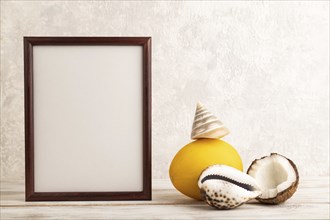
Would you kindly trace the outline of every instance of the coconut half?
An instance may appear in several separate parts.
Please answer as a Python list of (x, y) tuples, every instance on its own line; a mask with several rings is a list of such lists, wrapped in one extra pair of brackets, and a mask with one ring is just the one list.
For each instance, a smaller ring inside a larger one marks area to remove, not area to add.
[(255, 199), (263, 203), (274, 204), (278, 204), (283, 202), (290, 198), (296, 191), (298, 186), (299, 180), (299, 176), (297, 168), (295, 164), (289, 159), (279, 154), (275, 153), (271, 153), (271, 155), (263, 157), (259, 159), (254, 160), (248, 169), (247, 174), (253, 177), (261, 188), (262, 194)]

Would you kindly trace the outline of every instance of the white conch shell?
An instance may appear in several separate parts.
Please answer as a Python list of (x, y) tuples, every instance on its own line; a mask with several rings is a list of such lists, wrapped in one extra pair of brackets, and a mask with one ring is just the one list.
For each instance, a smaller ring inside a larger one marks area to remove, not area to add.
[(216, 116), (211, 113), (199, 102), (197, 104), (195, 116), (194, 121), (192, 128), (191, 138), (194, 139), (206, 138), (217, 139), (221, 138), (230, 133), (229, 131), (224, 125)]
[(258, 197), (262, 193), (260, 188), (254, 178), (234, 168), (224, 165), (213, 165), (204, 170), (198, 180), (198, 185), (201, 191), (201, 195), (206, 202), (208, 204), (218, 209), (230, 209), (235, 208), (241, 205), (251, 199)]

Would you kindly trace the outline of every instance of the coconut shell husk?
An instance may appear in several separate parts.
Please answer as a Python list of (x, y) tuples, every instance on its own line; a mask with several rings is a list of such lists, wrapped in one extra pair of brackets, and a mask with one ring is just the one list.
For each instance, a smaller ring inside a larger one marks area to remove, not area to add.
[[(299, 181), (299, 174), (296, 166), (293, 162), (293, 161), (286, 157), (280, 154), (276, 153), (271, 153), (270, 156), (275, 155), (278, 155), (283, 157), (287, 159), (293, 168), (295, 172), (297, 177), (296, 181), (292, 183), (290, 187), (289, 187), (285, 190), (277, 194), (277, 196), (273, 198), (265, 199), (258, 197), (255, 199), (262, 203), (268, 204), (272, 204), (274, 205), (282, 203), (291, 198), (294, 193), (295, 193), (298, 187)], [(249, 172), (253, 165), (259, 160), (261, 160), (269, 156), (265, 156), (258, 159), (256, 159), (252, 162), (247, 171), (247, 174), (249, 174)]]

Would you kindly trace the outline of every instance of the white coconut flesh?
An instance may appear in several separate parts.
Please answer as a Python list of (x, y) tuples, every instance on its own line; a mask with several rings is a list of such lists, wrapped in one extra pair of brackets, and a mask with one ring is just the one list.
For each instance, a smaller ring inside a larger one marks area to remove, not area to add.
[(297, 179), (297, 175), (295, 170), (287, 158), (277, 154), (272, 154), (272, 155), (255, 161), (251, 166), (247, 173), (251, 176), (254, 177), (261, 189), (262, 193), (258, 198), (265, 199), (274, 198), (280, 193), (284, 191), (290, 187)]

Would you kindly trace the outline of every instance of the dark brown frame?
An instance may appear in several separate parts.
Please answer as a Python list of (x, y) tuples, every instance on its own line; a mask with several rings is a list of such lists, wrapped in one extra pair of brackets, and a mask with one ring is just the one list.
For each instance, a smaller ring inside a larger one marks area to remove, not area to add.
[[(24, 61), (25, 101), (25, 173), (26, 201), (100, 201), (123, 200), (151, 200), (151, 37), (24, 37)], [(34, 185), (34, 122), (33, 99), (33, 45), (124, 45), (139, 45), (143, 47), (143, 191), (139, 192), (35, 192)]]

